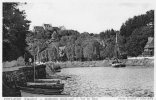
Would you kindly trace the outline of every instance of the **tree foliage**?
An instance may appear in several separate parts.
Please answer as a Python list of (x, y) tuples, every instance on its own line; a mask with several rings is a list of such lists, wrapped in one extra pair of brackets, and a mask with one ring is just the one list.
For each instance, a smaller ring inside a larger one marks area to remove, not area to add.
[(149, 10), (151, 11), (147, 11), (146, 14), (139, 15), (129, 19), (121, 26), (120, 31), (120, 47), (122, 51), (127, 52), (128, 55), (131, 56), (137, 56), (142, 54), (143, 52), (144, 47), (147, 42), (148, 37), (154, 37), (154, 10)]
[(148, 26), (145, 26), (134, 30), (132, 34), (129, 38), (129, 40), (127, 44), (126, 43), (127, 48), (126, 46), (128, 54), (132, 56), (137, 56), (142, 54), (144, 50), (144, 48), (148, 40), (148, 37), (152, 37), (154, 32), (154, 30)]
[(27, 20), (25, 14), (25, 12), (24, 11), (20, 11), (18, 7), (19, 3), (3, 3), (3, 61), (8, 61), (17, 59), (19, 56), (23, 56), (25, 52), (25, 47), (27, 46), (25, 41), (26, 35), (29, 31), (28, 32), (29, 26), (30, 21)]
[(120, 29), (120, 33), (122, 36), (129, 37), (136, 28), (139, 28), (145, 26), (151, 22), (154, 24), (154, 10), (149, 10), (151, 11), (146, 12), (146, 14), (138, 15), (140, 16), (134, 16), (134, 17), (129, 19), (122, 25)]

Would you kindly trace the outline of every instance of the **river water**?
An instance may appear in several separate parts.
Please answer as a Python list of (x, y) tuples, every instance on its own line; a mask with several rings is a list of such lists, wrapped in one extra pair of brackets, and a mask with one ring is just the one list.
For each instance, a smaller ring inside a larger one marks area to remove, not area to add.
[(60, 73), (57, 74), (60, 75), (65, 75), (70, 76), (72, 77), (64, 81), (65, 85), (63, 94), (64, 93), (67, 94), (70, 96), (87, 96), (91, 97), (94, 96), (103, 97), (101, 96), (108, 97), (106, 96), (111, 97), (122, 96), (127, 97), (131, 96), (132, 97), (141, 97), (150, 96), (150, 97), (154, 95), (154, 67), (150, 67), (133, 66), (129, 67), (122, 68), (102, 67), (86, 67), (70, 68), (66, 68), (62, 69)]

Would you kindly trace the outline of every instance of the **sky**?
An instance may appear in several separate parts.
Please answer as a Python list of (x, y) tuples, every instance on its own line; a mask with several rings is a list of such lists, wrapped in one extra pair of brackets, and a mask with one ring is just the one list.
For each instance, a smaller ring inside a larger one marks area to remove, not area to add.
[(40, 1), (29, 2), (28, 0), (27, 5), (24, 5), (20, 6), (20, 9), (25, 10), (27, 17), (28, 20), (31, 20), (30, 30), (32, 30), (34, 25), (35, 26), (40, 26), (44, 24), (50, 24), (55, 27), (56, 26), (63, 26), (67, 29), (71, 29), (76, 30), (80, 32), (98, 33), (112, 28), (116, 30), (119, 30), (122, 24), (129, 18), (131, 18), (136, 15), (144, 14), (149, 10), (154, 9), (154, 0), (50, 0), (38, 0)]

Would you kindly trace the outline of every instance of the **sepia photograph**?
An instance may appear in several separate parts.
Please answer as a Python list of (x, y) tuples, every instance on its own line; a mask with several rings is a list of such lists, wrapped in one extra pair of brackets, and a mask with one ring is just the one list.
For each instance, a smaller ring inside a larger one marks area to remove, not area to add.
[(7, 2), (2, 2), (2, 97), (154, 97), (154, 11), (154, 0), (50, 0), (33, 0), (35, 1)]

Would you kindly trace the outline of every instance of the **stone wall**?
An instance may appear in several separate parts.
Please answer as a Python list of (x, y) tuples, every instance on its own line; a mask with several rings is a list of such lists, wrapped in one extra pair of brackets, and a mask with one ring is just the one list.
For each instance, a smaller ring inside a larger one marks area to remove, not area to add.
[[(34, 80), (34, 67), (22, 67), (24, 68), (20, 68), (17, 70), (11, 71), (7, 71), (3, 72), (3, 96), (6, 97), (11, 97), (9, 96), (13, 97), (20, 96), (20, 92), (16, 87), (17, 85), (24, 86), (26, 83), (27, 82), (29, 81), (30, 82)], [(36, 66), (35, 69), (35, 75), (36, 79), (41, 78), (39, 79), (46, 78), (46, 72), (45, 67), (47, 66), (43, 65), (39, 65), (41, 66)]]

